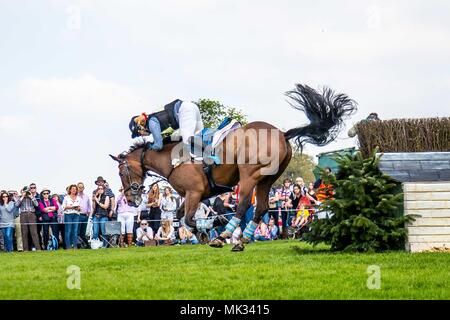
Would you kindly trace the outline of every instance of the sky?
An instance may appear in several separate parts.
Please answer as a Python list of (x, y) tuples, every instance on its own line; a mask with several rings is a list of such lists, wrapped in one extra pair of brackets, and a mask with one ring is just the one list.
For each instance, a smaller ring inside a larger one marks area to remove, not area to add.
[(346, 126), (336, 141), (324, 147), (307, 146), (304, 151), (315, 158), (318, 153), (356, 146), (356, 140), (347, 137), (346, 131), (356, 122), (376, 111), (381, 119), (450, 116), (450, 1), (388, 1), (344, 0), (340, 1), (284, 0), (270, 1), (222, 0), (108, 1), (92, 0), (0, 0), (0, 135), (2, 139), (0, 189), (18, 189), (32, 182), (61, 194), (70, 183), (84, 182), (88, 190), (93, 190), (96, 176), (103, 176), (116, 192), (120, 185), (117, 166), (108, 156), (127, 150), (131, 140), (128, 124), (131, 117), (144, 111), (150, 112), (177, 98), (184, 100), (213, 99), (242, 110), (250, 121), (266, 121), (283, 130), (306, 124), (306, 117), (289, 106), (284, 93), (300, 83), (316, 88), (327, 86), (339, 93), (344, 93), (358, 102), (358, 112), (345, 121)]

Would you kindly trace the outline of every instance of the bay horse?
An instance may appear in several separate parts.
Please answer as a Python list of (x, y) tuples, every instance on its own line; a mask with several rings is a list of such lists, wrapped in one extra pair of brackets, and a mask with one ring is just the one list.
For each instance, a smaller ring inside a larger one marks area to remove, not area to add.
[[(242, 240), (231, 249), (235, 251), (242, 251), (251, 238), (262, 216), (268, 209), (268, 199), (270, 188), (286, 169), (292, 157), (292, 148), (288, 140), (293, 139), (301, 149), (306, 142), (319, 146), (324, 146), (336, 138), (343, 124), (343, 119), (356, 111), (356, 102), (344, 94), (336, 94), (330, 89), (325, 87), (321, 94), (307, 85), (296, 84), (294, 89), (284, 93), (290, 100), (290, 106), (305, 113), (311, 123), (284, 132), (265, 122), (252, 122), (228, 134), (218, 147), (221, 164), (213, 166), (211, 173), (214, 180), (217, 184), (231, 187), (240, 184), (239, 199), (235, 216), (229, 221), (221, 235), (209, 243), (213, 247), (222, 247), (226, 239), (230, 237), (251, 205), (252, 192), (256, 187), (256, 208), (253, 220), (249, 222), (243, 233)], [(185, 223), (189, 226), (195, 228), (194, 215), (201, 200), (214, 196), (218, 193), (211, 188), (203, 168), (203, 164), (195, 163), (184, 163), (174, 168), (171, 161), (179, 143), (166, 143), (161, 151), (146, 150), (146, 146), (140, 146), (129, 152), (116, 156), (109, 155), (119, 163), (119, 173), (128, 203), (133, 206), (139, 206), (142, 200), (143, 183), (149, 170), (166, 178), (170, 184), (185, 200), (183, 204), (184, 212), (179, 209), (178, 216), (185, 215)]]

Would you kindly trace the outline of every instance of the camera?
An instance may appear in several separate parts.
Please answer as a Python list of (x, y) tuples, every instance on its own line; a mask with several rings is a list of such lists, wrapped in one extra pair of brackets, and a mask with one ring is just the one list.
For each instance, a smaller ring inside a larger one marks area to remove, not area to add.
[(145, 232), (147, 232), (147, 227), (142, 230)]
[(27, 186), (26, 186), (21, 190), (26, 193), (26, 196), (30, 196), (31, 195), (30, 188)]

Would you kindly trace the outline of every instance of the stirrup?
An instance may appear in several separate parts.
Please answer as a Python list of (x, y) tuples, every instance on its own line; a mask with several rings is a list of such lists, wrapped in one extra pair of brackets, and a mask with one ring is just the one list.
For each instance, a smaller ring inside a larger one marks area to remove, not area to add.
[(175, 168), (184, 162), (180, 159), (172, 159), (172, 163), (171, 163), (174, 168)]
[(191, 152), (190, 155), (193, 162), (203, 162), (203, 157), (201, 156), (199, 156)]

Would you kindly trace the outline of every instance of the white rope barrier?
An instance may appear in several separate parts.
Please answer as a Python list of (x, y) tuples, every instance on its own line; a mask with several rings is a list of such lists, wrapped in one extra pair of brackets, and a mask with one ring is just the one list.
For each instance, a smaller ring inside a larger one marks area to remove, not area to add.
[[(26, 223), (18, 222), (17, 224), (24, 225), (59, 225), (82, 224), (86, 224), (90, 223), (99, 224), (109, 222), (116, 222), (119, 220), (113, 220), (103, 221), (93, 222), (95, 221), (90, 222), (89, 219), (93, 219), (90, 216), (87, 221), (83, 222), (46, 222), (42, 221), (33, 223)], [(283, 212), (289, 213), (290, 212), (297, 212), (302, 209), (283, 209), (272, 209), (266, 210), (264, 214), (272, 212), (282, 213)], [(194, 219), (197, 220), (208, 220), (215, 219), (220, 216), (224, 216), (235, 215), (235, 212), (229, 212), (229, 213), (211, 216), (210, 217)], [(149, 222), (161, 222), (165, 219), (140, 219), (145, 220)], [(313, 209), (315, 212), (319, 212), (318, 208), (306, 208), (302, 210), (309, 210)], [(0, 223), (0, 227), (10, 225), (5, 223)], [(13, 222), (14, 225), (17, 223)], [(254, 211), (257, 209), (255, 207)]]

